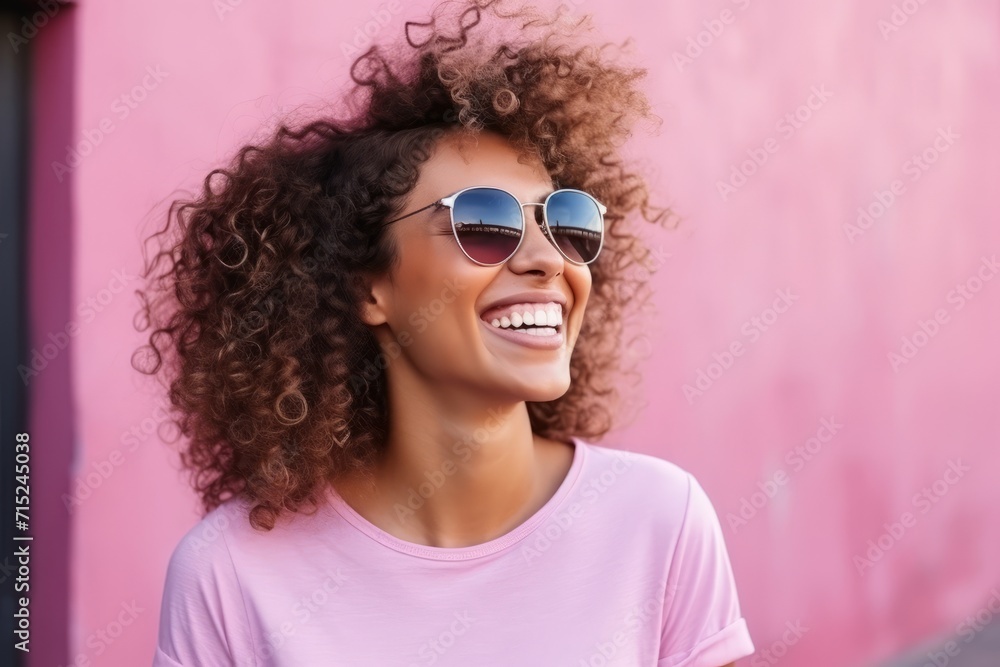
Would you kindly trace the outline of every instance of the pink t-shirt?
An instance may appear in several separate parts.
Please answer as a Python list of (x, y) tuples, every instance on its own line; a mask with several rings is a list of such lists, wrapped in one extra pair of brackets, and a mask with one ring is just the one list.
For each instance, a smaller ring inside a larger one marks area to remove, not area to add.
[(460, 548), (431, 547), (397, 539), (360, 516), (331, 489), (330, 502), (312, 515), (285, 515), (271, 532), (259, 533), (246, 522), (247, 501), (233, 498), (209, 513), (181, 539), (169, 560), (153, 667), (238, 666), (410, 667), (427, 665), (549, 667), (720, 667), (755, 652), (740, 606), (719, 520), (704, 490), (690, 474), (673, 463), (648, 455), (617, 450), (573, 438), (575, 453), (569, 473), (552, 498), (524, 523), (502, 536), (482, 544)]

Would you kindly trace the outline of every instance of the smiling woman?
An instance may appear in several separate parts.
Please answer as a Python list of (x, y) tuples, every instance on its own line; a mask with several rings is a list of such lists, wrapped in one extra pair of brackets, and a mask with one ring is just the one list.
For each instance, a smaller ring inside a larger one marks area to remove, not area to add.
[(624, 311), (649, 297), (641, 272), (629, 271), (650, 253), (624, 225), (629, 217), (662, 225), (670, 212), (650, 206), (646, 185), (617, 154), (635, 121), (653, 117), (638, 84), (645, 71), (616, 64), (605, 49), (582, 42), (587, 21), (469, 2), (441, 5), (429, 23), (407, 25), (407, 47), (371, 49), (351, 67), (359, 109), (347, 119), (320, 118), (300, 128), (282, 127), (270, 142), (244, 147), (230, 167), (210, 172), (198, 199), (173, 203), (162, 235), (175, 234), (147, 267), (143, 314), (153, 328), (140, 371), (167, 377), (177, 420), (188, 440), (181, 455), (208, 514), (177, 544), (166, 577), (154, 665), (639, 665), (716, 667), (753, 652), (716, 513), (698, 482), (682, 468), (658, 458), (592, 444), (614, 426)]

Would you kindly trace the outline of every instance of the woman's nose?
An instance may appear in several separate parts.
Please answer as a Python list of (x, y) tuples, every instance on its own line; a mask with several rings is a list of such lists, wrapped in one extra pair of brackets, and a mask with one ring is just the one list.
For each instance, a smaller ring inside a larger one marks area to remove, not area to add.
[[(520, 247), (510, 261), (517, 261), (519, 265), (523, 261), (535, 264), (544, 263), (546, 271), (557, 271), (562, 267), (564, 259), (561, 253), (555, 245), (553, 241), (545, 231), (543, 219), (542, 204), (522, 204), (525, 216), (525, 236)], [(525, 210), (524, 207), (532, 207)]]

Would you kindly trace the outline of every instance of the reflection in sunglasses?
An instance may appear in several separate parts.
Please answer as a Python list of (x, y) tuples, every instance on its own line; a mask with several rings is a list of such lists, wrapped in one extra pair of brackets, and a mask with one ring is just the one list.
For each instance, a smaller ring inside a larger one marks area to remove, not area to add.
[(495, 233), (499, 235), (510, 236), (516, 238), (520, 237), (521, 233), (520, 228), (516, 228), (486, 224), (481, 221), (477, 223), (459, 222), (455, 223), (455, 228), (457, 232)]

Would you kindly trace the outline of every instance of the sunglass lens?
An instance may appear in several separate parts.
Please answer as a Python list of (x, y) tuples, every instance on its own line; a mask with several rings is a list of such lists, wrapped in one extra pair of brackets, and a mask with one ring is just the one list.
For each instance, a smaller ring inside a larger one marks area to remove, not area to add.
[(546, 214), (549, 228), (559, 249), (571, 260), (582, 263), (588, 263), (594, 260), (601, 249), (604, 229), (603, 217), (595, 201), (583, 193), (569, 190), (559, 190), (548, 196), (546, 208)]
[(506, 261), (518, 247), (523, 229), (523, 221), (520, 203), (510, 194), (499, 189), (483, 187), (467, 190), (458, 195), (453, 206), (454, 225), (458, 242), (465, 253), (474, 260), (483, 264), (494, 265)]

